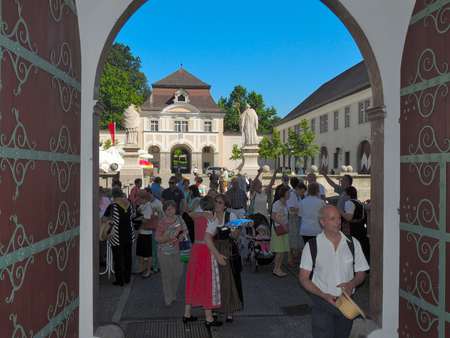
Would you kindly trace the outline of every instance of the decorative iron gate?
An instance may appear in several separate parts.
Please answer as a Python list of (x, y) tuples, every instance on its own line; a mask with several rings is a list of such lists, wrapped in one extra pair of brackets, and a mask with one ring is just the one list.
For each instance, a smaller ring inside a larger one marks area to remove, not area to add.
[(402, 68), (401, 111), (401, 165), (400, 238), (400, 310), (399, 337), (416, 337), (438, 338), (450, 337), (450, 257), (450, 215), (447, 211), (450, 191), (447, 187), (447, 178), (450, 173), (450, 97), (449, 93), (450, 77), (450, 0), (418, 0), (413, 13), (405, 46)]
[(79, 220), (80, 150), (80, 81), (81, 73), (78, 22), (74, 0), (0, 0), (0, 221), (0, 337), (78, 337)]

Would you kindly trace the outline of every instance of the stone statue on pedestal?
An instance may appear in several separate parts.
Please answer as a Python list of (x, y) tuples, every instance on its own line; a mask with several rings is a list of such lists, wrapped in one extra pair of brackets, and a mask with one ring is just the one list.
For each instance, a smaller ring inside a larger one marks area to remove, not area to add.
[(256, 111), (252, 108), (251, 108), (249, 104), (246, 104), (246, 110), (241, 114), (240, 119), (240, 129), (242, 134), (243, 142), (243, 146), (258, 145), (259, 141), (257, 134), (258, 124), (258, 117)]
[(138, 139), (139, 119), (140, 117), (139, 112), (139, 108), (133, 104), (132, 104), (125, 110), (124, 115), (124, 125), (126, 132), (126, 144), (132, 144), (137, 145), (138, 143)]

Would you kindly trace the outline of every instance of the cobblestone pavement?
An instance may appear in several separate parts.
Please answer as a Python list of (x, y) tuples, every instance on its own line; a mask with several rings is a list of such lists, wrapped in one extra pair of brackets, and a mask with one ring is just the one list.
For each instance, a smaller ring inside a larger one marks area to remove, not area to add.
[[(310, 300), (297, 281), (296, 272), (292, 271), (286, 278), (276, 278), (271, 273), (271, 266), (264, 266), (256, 274), (245, 268), (243, 274), (243, 280), (245, 304), (243, 311), (236, 314), (233, 324), (226, 323), (221, 327), (212, 331), (212, 338), (252, 338), (256, 337), (311, 338), (310, 319)], [(100, 306), (99, 319), (101, 323), (111, 322), (113, 317), (123, 327), (129, 338), (177, 337), (202, 338), (210, 337), (203, 328), (204, 317), (201, 309), (194, 309), (193, 314), (199, 317), (200, 322), (185, 331), (181, 321), (184, 305), (184, 280), (181, 282), (177, 301), (170, 306), (164, 306), (160, 275), (156, 274), (146, 280), (136, 275), (127, 290), (112, 286), (106, 278), (102, 277), (100, 292)], [(361, 302), (365, 303), (366, 293), (364, 290)]]

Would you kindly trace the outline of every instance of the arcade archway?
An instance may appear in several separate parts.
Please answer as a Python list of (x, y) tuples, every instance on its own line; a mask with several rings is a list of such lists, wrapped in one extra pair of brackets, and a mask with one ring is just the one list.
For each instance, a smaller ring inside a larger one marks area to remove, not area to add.
[(214, 152), (213, 148), (209, 146), (206, 146), (202, 148), (202, 167), (203, 173), (205, 173), (207, 168), (215, 165), (214, 162)]
[[(372, 128), (373, 161), (374, 163), (373, 168), (378, 174), (372, 178), (372, 193), (371, 231), (372, 247), (377, 253), (372, 261), (371, 280), (372, 290), (371, 295), (371, 315), (381, 326), (382, 294), (383, 277), (382, 272), (383, 248), (382, 244), (383, 238), (383, 219), (384, 215), (383, 211), (384, 199), (383, 193), (384, 179), (383, 175), (384, 169), (384, 120), (385, 116), (383, 91), (381, 77), (377, 62), (374, 53), (364, 32), (348, 10), (337, 0), (320, 0), (327, 6), (338, 16), (350, 32), (358, 45), (365, 60), (369, 75), (373, 92), (373, 107), (369, 113), (369, 118)], [(130, 5), (115, 24), (104, 46), (98, 66), (96, 78), (96, 84), (98, 84), (98, 80), (102, 71), (106, 55), (113, 42), (115, 37), (126, 21), (146, 0), (129, 1)], [(186, 156), (186, 158), (190, 158), (187, 153), (180, 149)], [(319, 157), (319, 166), (321, 161)]]
[(192, 159), (191, 150), (187, 146), (183, 145), (175, 145), (171, 150), (171, 155), (170, 159), (171, 171), (173, 173), (177, 173), (186, 174), (191, 173), (191, 167)]

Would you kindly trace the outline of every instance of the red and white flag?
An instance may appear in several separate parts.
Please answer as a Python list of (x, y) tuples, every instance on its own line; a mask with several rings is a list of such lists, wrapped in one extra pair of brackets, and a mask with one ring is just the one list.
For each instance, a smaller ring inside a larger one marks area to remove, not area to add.
[(108, 122), (108, 127), (111, 138), (112, 145), (116, 144), (115, 143), (115, 139), (116, 123), (114, 122), (110, 122), (109, 124)]

